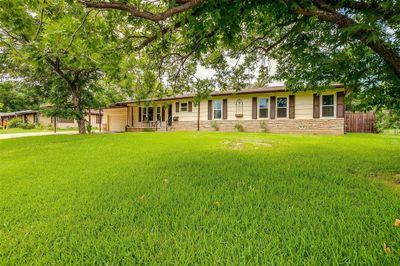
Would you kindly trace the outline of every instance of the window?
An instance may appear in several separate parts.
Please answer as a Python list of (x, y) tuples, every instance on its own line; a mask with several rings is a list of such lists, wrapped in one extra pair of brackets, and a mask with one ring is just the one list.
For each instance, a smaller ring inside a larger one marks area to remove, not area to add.
[(221, 119), (222, 115), (222, 101), (220, 100), (214, 100), (213, 103), (213, 109), (214, 119)]
[(185, 103), (181, 103), (181, 112), (187, 112), (188, 110), (188, 104), (186, 101)]
[(153, 121), (153, 109), (154, 111), (153, 107), (143, 107), (142, 110), (142, 121), (146, 122), (151, 121)]
[(144, 107), (142, 109), (142, 121), (147, 121), (147, 109), (148, 108)]
[(277, 117), (280, 118), (286, 118), (287, 116), (287, 105), (288, 101), (287, 97), (277, 97)]
[(236, 102), (236, 112), (235, 116), (238, 117), (243, 117), (243, 101), (240, 99), (239, 98)]
[(260, 98), (259, 101), (259, 118), (268, 118), (268, 111), (269, 99), (267, 98)]
[(97, 115), (96, 116), (96, 124), (100, 124), (101, 122), (100, 123), (101, 119), (101, 115), (99, 114)]
[(322, 95), (322, 117), (333, 117), (334, 115), (334, 95)]
[(157, 121), (161, 121), (161, 107), (157, 107), (157, 111), (156, 118), (157, 116)]

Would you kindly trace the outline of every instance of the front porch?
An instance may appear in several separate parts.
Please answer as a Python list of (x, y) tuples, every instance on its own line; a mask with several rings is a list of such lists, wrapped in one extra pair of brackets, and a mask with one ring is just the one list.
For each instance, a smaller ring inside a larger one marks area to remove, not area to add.
[(128, 132), (163, 132), (170, 131), (170, 126), (171, 128), (172, 123), (167, 121), (144, 121), (142, 122), (133, 123), (135, 124), (132, 126), (128, 125), (126, 128), (127, 133)]

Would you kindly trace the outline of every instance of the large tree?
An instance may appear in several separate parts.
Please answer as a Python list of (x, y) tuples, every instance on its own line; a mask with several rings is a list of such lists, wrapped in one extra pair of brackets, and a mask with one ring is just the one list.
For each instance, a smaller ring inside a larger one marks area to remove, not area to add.
[[(328, 89), (332, 83), (342, 83), (345, 87), (353, 90), (353, 97), (361, 99), (366, 107), (374, 105), (390, 108), (400, 108), (399, 98), (400, 72), (400, 2), (388, 0), (378, 1), (359, 1), (287, 0), (273, 1), (249, 0), (245, 1), (235, 0), (216, 1), (194, 0), (160, 1), (79, 1), (89, 9), (116, 10), (121, 18), (110, 23), (128, 26), (139, 21), (143, 23), (139, 33), (130, 43), (137, 43), (135, 49), (144, 51), (156, 62), (153, 67), (157, 69), (161, 80), (175, 87), (191, 84), (186, 81), (194, 78), (197, 66), (202, 65), (216, 70), (216, 80), (221, 88), (232, 87), (239, 89), (255, 78), (253, 74), (257, 73), (259, 83), (264, 83), (273, 78), (283, 80), (291, 90), (316, 89)], [(268, 59), (275, 59), (278, 63), (277, 75), (273, 77), (269, 74)]]
[(116, 87), (108, 86), (105, 73), (119, 64), (119, 58), (115, 40), (118, 38), (105, 22), (103, 13), (98, 11), (85, 11), (80, 4), (72, 1), (54, 0), (38, 1), (2, 0), (0, 6), (0, 44), (2, 63), (0, 67), (1, 74), (5, 73), (11, 78), (15, 78), (33, 88), (37, 88), (37, 92), (47, 101), (52, 103), (54, 113), (76, 119), (78, 123), (80, 133), (86, 133), (84, 113), (86, 109), (98, 104), (98, 98), (104, 99), (102, 92)]

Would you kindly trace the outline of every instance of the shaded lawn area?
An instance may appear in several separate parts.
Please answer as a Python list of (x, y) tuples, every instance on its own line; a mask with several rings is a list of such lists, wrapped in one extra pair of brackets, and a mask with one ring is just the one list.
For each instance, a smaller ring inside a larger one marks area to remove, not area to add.
[[(51, 132), (55, 131), (53, 129), (41, 128), (28, 129), (16, 128), (9, 128), (5, 129), (0, 129), (0, 134), (12, 134), (21, 133), (40, 132)], [(57, 131), (77, 131), (77, 129), (75, 128), (67, 128), (63, 129), (57, 129)]]
[[(311, 264), (371, 264), (400, 265), (400, 229), (393, 226), (394, 219), (400, 218), (400, 137), (387, 135), (303, 136), (241, 133), (126, 133), (121, 134), (54, 136), (0, 140), (0, 261), (4, 263), (75, 264), (117, 264), (121, 263), (166, 264), (264, 264), (268, 263)], [(392, 256), (384, 253), (383, 242), (391, 248)]]
[(36, 129), (38, 128), (31, 129), (13, 128), (9, 128), (5, 129), (0, 129), (0, 134), (10, 134), (21, 133), (38, 132), (47, 132), (51, 130), (43, 129)]

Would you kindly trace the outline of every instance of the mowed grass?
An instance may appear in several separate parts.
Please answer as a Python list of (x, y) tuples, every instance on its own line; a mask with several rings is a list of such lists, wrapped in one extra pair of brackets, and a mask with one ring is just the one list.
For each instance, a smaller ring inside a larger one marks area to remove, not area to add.
[[(23, 133), (42, 132), (51, 132), (55, 131), (53, 129), (43, 128), (26, 129), (18, 128), (9, 128), (5, 129), (0, 129), (0, 134), (10, 134)], [(64, 128), (62, 129), (57, 129), (58, 133), (60, 131), (77, 131), (77, 129), (71, 128)]]
[[(0, 263), (5, 264), (228, 264), (306, 264), (313, 265), (336, 264), (365, 264), (400, 265), (400, 229), (393, 225), (396, 218), (400, 218), (400, 136), (383, 135), (307, 136), (237, 133), (127, 133), (122, 134), (51, 136), (0, 140)], [(382, 247), (385, 242), (391, 250), (391, 254), (386, 253)]]
[(0, 134), (10, 134), (21, 133), (38, 132), (48, 131), (50, 130), (38, 129), (37, 128), (31, 129), (13, 128), (9, 128), (5, 129), (0, 129)]

